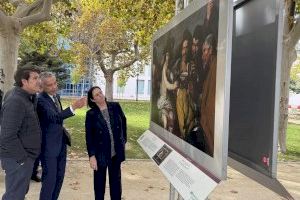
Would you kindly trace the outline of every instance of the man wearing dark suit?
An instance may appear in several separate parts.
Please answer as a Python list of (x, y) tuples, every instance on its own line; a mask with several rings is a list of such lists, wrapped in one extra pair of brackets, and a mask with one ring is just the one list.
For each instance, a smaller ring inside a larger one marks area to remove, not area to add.
[(65, 173), (66, 159), (66, 144), (70, 144), (70, 138), (63, 126), (63, 120), (72, 116), (75, 109), (83, 107), (85, 104), (85, 98), (82, 98), (76, 101), (69, 107), (63, 110), (61, 105), (59, 96), (56, 94), (58, 89), (55, 75), (50, 72), (43, 72), (41, 75), (41, 79), (43, 92), (38, 95), (38, 101), (37, 110), (42, 131), (42, 146), (41, 153), (42, 175), (42, 185), (40, 195), (40, 200), (57, 200), (61, 189)]
[(94, 184), (95, 200), (104, 200), (106, 177), (106, 172), (108, 167), (111, 200), (121, 200), (122, 189), (121, 184), (121, 162), (125, 160), (125, 145), (127, 140), (126, 127), (127, 129), (126, 118), (118, 102), (107, 102), (100, 88), (96, 86), (90, 89), (88, 93), (88, 104), (91, 109), (86, 113), (86, 141), (90, 164), (91, 167), (94, 171)]

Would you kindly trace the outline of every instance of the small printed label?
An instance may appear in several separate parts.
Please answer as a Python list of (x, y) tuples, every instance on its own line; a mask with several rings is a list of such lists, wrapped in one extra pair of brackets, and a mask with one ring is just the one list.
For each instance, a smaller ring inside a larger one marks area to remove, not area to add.
[(265, 156), (263, 156), (262, 159), (263, 164), (267, 166), (269, 166), (269, 157)]

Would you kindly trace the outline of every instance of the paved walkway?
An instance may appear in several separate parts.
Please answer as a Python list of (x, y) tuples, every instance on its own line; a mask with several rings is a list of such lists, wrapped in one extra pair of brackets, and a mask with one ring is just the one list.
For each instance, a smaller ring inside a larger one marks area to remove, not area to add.
[[(125, 161), (122, 167), (123, 196), (122, 200), (168, 200), (169, 194), (169, 184), (168, 182), (156, 166), (154, 162), (146, 160), (142, 161), (136, 160)], [(228, 170), (228, 179), (220, 184), (211, 194), (209, 197), (210, 200), (266, 200), (282, 200), (283, 198), (259, 184), (230, 168)], [(68, 161), (66, 175), (60, 198), (62, 200), (91, 200), (94, 198), (93, 193), (92, 172), (89, 168), (88, 161), (84, 160), (73, 160)], [(278, 165), (278, 179), (287, 189), (295, 199), (300, 199), (300, 162), (280, 162)], [(27, 196), (26, 200), (38, 200), (40, 185), (39, 183), (32, 182), (30, 188), (29, 194)], [(4, 190), (3, 172), (0, 173), (0, 195), (2, 195)], [(109, 200), (108, 191), (107, 190), (106, 199)]]

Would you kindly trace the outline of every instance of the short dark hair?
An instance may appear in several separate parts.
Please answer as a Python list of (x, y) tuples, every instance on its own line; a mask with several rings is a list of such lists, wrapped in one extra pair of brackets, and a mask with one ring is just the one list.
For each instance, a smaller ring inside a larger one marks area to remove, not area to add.
[(97, 107), (96, 103), (92, 101), (93, 97), (93, 93), (92, 95), (93, 90), (98, 88), (99, 89), (101, 90), (102, 89), (98, 86), (94, 86), (90, 88), (87, 94), (88, 105), (90, 108), (94, 108)]
[(193, 34), (193, 38), (197, 40), (201, 40), (203, 36), (202, 37), (203, 32), (202, 29), (203, 29), (201, 25), (197, 25), (194, 30)]
[(23, 86), (22, 79), (28, 80), (30, 77), (30, 73), (35, 72), (39, 74), (40, 74), (40, 70), (36, 66), (31, 63), (28, 63), (23, 66), (19, 67), (18, 68), (14, 75), (15, 85), (21, 87)]

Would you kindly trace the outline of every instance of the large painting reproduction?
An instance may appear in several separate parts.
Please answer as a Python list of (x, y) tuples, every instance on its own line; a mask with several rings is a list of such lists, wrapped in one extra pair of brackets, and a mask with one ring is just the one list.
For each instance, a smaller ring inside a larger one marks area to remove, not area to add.
[(214, 176), (222, 180), (226, 176), (228, 133), (230, 76), (232, 19), (233, 8), (232, 1), (226, 0), (199, 0), (192, 2), (172, 19), (168, 24), (155, 33), (152, 42), (152, 75), (151, 116), (150, 131), (154, 133), (176, 150), (184, 156), (193, 161), (203, 171), (207, 171)]
[(209, 2), (203, 7), (159, 38), (153, 42), (153, 46), (152, 101), (152, 121), (197, 148), (213, 157), (214, 141), (215, 98), (216, 88), (216, 83), (217, 51), (219, 16), (219, 0), (214, 0)]

